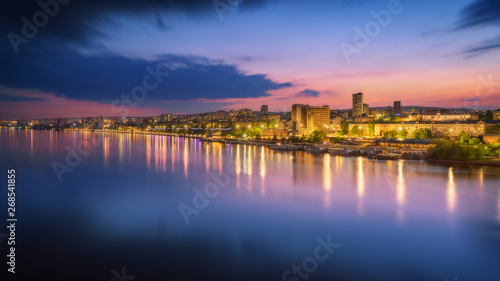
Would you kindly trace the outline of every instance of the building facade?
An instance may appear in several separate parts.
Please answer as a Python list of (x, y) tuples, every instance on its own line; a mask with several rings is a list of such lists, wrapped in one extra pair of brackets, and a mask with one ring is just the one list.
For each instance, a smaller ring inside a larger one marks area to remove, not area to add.
[(262, 105), (261, 108), (261, 116), (264, 116), (268, 114), (268, 105)]
[(312, 106), (300, 104), (294, 104), (292, 107), (292, 120), (295, 124), (295, 130), (300, 132), (318, 130), (318, 129), (327, 130), (330, 125), (330, 105), (318, 106)]
[(354, 117), (360, 117), (363, 113), (363, 94), (361, 93), (356, 93), (358, 94), (353, 94), (352, 100), (353, 104), (352, 108), (353, 116)]
[(395, 116), (396, 115), (401, 115), (403, 112), (401, 104), (401, 101), (394, 101), (393, 108)]
[(308, 129), (317, 130), (326, 130), (329, 128), (330, 122), (330, 107), (329, 105), (325, 105), (323, 106), (316, 106), (308, 107), (308, 119)]
[(414, 114), (408, 115), (408, 121), (442, 121), (440, 122), (449, 121), (459, 121), (478, 120), (478, 115), (476, 114), (465, 113), (463, 114), (439, 114), (441, 113), (433, 114), (424, 114), (418, 113), (420, 114)]
[[(432, 133), (433, 137), (443, 136), (444, 137), (456, 137), (462, 130), (472, 136), (485, 135), (486, 123), (482, 121), (467, 121), (445, 122), (420, 122), (416, 121), (414, 122), (380, 122), (374, 124), (374, 136), (381, 136), (388, 131), (393, 131), (406, 130), (410, 136), (415, 131), (419, 129), (429, 129)], [(348, 126), (350, 131), (354, 126), (358, 126), (365, 135), (368, 130), (368, 123), (365, 122), (361, 123), (352, 123)]]

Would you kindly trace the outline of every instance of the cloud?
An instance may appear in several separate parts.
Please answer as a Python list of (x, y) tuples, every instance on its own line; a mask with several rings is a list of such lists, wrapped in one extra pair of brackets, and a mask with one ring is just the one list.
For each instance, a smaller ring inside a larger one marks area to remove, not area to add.
[(490, 25), (496, 25), (500, 24), (500, 1), (496, 0), (476, 0), (462, 9), (460, 13), (460, 18), (457, 24), (455, 29), (463, 29), (472, 27), (476, 27)]
[[(241, 70), (237, 66), (226, 63), (222, 60), (215, 60), (200, 56), (162, 55), (151, 61), (140, 59), (133, 59), (112, 54), (97, 56), (87, 56), (64, 46), (48, 45), (42, 50), (26, 50), (22, 56), (11, 56), (0, 59), (2, 66), (10, 70), (4, 72), (0, 77), (0, 84), (12, 88), (37, 89), (54, 93), (59, 96), (64, 96), (70, 99), (110, 102), (121, 97), (122, 93), (130, 96), (134, 87), (143, 85), (145, 79), (149, 79), (148, 84), (156, 84), (155, 88), (147, 91), (147, 99), (171, 100), (214, 99), (237, 98), (253, 98), (270, 96), (269, 91), (293, 86), (290, 82), (280, 83), (272, 80), (265, 74), (248, 74)], [(161, 77), (154, 77), (156, 72), (160, 73)]]
[(3, 102), (22, 102), (37, 101), (41, 101), (45, 99), (40, 98), (36, 98), (21, 96), (16, 96), (8, 95), (0, 93), (0, 101)]
[(306, 89), (300, 92), (296, 95), (294, 96), (299, 97), (318, 97), (320, 93), (317, 91), (309, 89)]
[(464, 101), (479, 101), (479, 99), (477, 98), (468, 98), (466, 99), (462, 100)]
[(471, 57), (479, 55), (492, 50), (495, 49), (500, 48), (500, 36), (494, 38), (483, 41), (478, 44), (469, 47), (461, 53), (467, 55), (467, 57)]
[(432, 30), (425, 31), (419, 34), (421, 35), (419, 36), (426, 37), (430, 36), (434, 34), (439, 30), (437, 29), (430, 29)]
[[(72, 100), (62, 97), (57, 96), (53, 93), (29, 89), (13, 89), (0, 86), (0, 89), (3, 95), (10, 96), (13, 100), (2, 101), (0, 104), (0, 120), (20, 120), (50, 118), (66, 118), (71, 117), (94, 116), (100, 115), (105, 116), (115, 116), (118, 114), (113, 109), (110, 104), (97, 103), (92, 101), (82, 101)], [(128, 116), (149, 116), (161, 114), (163, 110), (154, 106), (148, 106), (146, 107), (130, 107)], [(17, 101), (14, 99), (27, 99), (22, 102)]]
[[(40, 39), (59, 40), (80, 44), (89, 44), (97, 37), (105, 37), (101, 30), (102, 24), (112, 24), (115, 16), (123, 16), (141, 18), (146, 21), (154, 19), (153, 23), (159, 30), (169, 30), (169, 26), (164, 21), (161, 15), (162, 12), (180, 12), (192, 17), (212, 17), (218, 21), (217, 12), (214, 7), (212, 1), (202, 0), (122, 0), (118, 1), (110, 0), (88, 0), (84, 1), (68, 0), (66, 4), (57, 4), (59, 0), (42, 0), (43, 3), (56, 3), (58, 7), (57, 11), (53, 17), (49, 17), (48, 23), (40, 29), (38, 35)], [(0, 30), (5, 34), (12, 32), (20, 35), (23, 24), (21, 18), (25, 17), (32, 22), (33, 15), (39, 11), (43, 11), (38, 1), (24, 0), (17, 0), (4, 2), (0, 11)], [(238, 7), (238, 12), (245, 12), (264, 7), (269, 0), (253, 0), (242, 2)], [(51, 10), (56, 11), (55, 6), (49, 6)], [(226, 0), (220, 0), (224, 3), (233, 3)]]

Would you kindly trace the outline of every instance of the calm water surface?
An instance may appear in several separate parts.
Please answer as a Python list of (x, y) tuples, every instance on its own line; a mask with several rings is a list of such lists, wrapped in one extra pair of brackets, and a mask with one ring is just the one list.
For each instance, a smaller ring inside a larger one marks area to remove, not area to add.
[[(15, 167), (17, 178), (17, 278), (30, 274), (45, 280), (110, 280), (114, 277), (110, 270), (126, 268), (127, 275), (137, 276), (134, 280), (284, 280), (282, 275), (294, 265), (303, 266), (303, 261), (310, 272), (284, 274), (288, 280), (454, 280), (500, 280), (500, 169), (492, 167), (435, 165), (417, 161), (379, 161), (353, 157), (349, 158), (301, 152), (279, 152), (260, 147), (203, 143), (196, 139), (174, 137), (107, 133), (35, 131), (2, 128), (0, 132), (2, 174)], [(318, 239), (340, 244), (324, 261), (310, 261), (319, 244)], [(206, 201), (194, 196), (205, 187), (213, 187), (220, 174), (229, 184)], [(199, 204), (209, 204), (190, 215), (188, 225), (179, 208), (180, 204), (194, 208), (193, 199)], [(68, 167), (60, 182), (52, 166), (61, 164)], [(79, 159), (68, 155), (77, 148), (87, 153)], [(2, 257), (5, 252), (6, 243), (1, 243)], [(5, 203), (7, 194), (3, 192), (0, 197)]]

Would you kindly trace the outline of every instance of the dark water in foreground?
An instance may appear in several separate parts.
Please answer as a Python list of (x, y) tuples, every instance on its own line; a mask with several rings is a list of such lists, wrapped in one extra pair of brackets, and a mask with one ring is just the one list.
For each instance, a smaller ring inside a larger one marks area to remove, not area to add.
[[(123, 267), (127, 276), (124, 280), (179, 280), (436, 280), (500, 280), (500, 169), (492, 167), (442, 166), (415, 161), (381, 161), (295, 152), (275, 152), (265, 148), (240, 145), (207, 144), (194, 139), (125, 134), (31, 131), (0, 128), (2, 188), (0, 207), (7, 209), (7, 168), (16, 168), (16, 210), (18, 221), (16, 227), (16, 276), (18, 280), (121, 280), (112, 274), (113, 268), (120, 276)], [(71, 162), (66, 161), (68, 149), (78, 148), (89, 154)], [(63, 174), (61, 183), (52, 166), (55, 161), (73, 170)], [(7, 240), (1, 239), (2, 272), (6, 272)], [(179, 208), (193, 211), (188, 225)], [(215, 177), (227, 183), (217, 194)], [(6, 212), (3, 213), (0, 233), (6, 233)], [(210, 197), (194, 196), (208, 187)]]

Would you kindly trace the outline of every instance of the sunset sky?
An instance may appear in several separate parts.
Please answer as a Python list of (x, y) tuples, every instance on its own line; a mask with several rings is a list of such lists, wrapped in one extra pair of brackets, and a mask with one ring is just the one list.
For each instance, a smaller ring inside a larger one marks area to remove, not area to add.
[(30, 24), (34, 21), (33, 15), (45, 10), (35, 1), (11, 1), (2, 8), (0, 19), (3, 38), (0, 44), (0, 120), (105, 115), (149, 116), (164, 113), (192, 113), (245, 108), (259, 109), (262, 104), (269, 104), (269, 111), (290, 111), (292, 104), (329, 105), (333, 109), (350, 109), (352, 93), (363, 92), (365, 101), (372, 107), (392, 105), (393, 100), (401, 100), (404, 105), (412, 105), (496, 109), (500, 107), (500, 0), (400, 0), (353, 0), (349, 1), (281, 0), (222, 0), (214, 2), (210, 0), (120, 1), (42, 0), (51, 4), (45, 25), (43, 15), (35, 19), (39, 24), (36, 32), (25, 26), (24, 16)]

